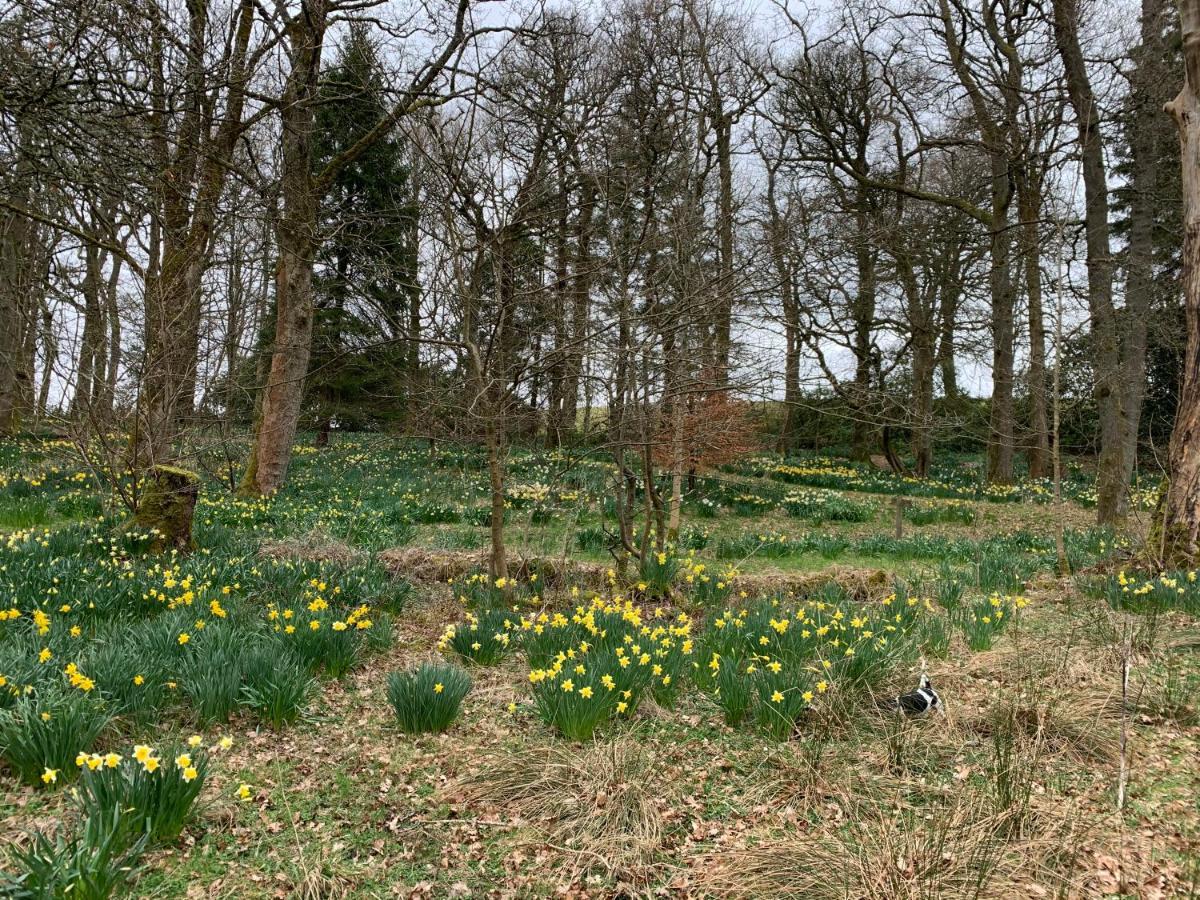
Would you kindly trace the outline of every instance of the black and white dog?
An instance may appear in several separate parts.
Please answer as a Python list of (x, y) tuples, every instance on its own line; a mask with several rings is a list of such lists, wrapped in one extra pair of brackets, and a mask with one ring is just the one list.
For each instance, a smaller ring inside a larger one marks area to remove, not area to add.
[(933, 687), (927, 675), (922, 672), (918, 687), (915, 691), (903, 694), (888, 701), (884, 704), (885, 708), (902, 712), (905, 716), (918, 717), (934, 712), (945, 714), (945, 709), (940, 697)]

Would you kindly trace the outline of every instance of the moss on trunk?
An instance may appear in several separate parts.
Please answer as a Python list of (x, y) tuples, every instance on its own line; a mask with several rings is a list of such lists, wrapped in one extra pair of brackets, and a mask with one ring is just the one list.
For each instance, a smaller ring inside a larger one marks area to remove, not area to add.
[(200, 488), (200, 478), (196, 474), (181, 468), (159, 465), (150, 469), (132, 524), (141, 529), (156, 529), (159, 535), (151, 545), (152, 552), (161, 552), (168, 549), (187, 551), (193, 548), (192, 528), (194, 512)]

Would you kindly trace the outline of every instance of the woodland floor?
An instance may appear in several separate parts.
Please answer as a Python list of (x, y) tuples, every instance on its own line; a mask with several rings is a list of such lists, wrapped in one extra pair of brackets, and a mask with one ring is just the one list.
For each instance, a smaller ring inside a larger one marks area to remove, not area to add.
[[(462, 618), (462, 604), (446, 585), (416, 583), (392, 619), (392, 641), (339, 681), (325, 679), (302, 721), (276, 732), (242, 712), (203, 733), (233, 737), (233, 748), (216, 758), (194, 819), (176, 844), (149, 852), (129, 895), (141, 897), (305, 897), (780, 896), (822, 898), (1033, 897), (1200, 897), (1200, 620), (1181, 609), (1130, 612), (1088, 589), (1089, 579), (1120, 567), (1114, 540), (1068, 578), (1035, 561), (1021, 569), (1028, 606), (990, 649), (971, 652), (956, 631), (943, 655), (924, 659), (948, 715), (908, 721), (864, 703), (814, 711), (789, 740), (777, 741), (750, 727), (729, 728), (706, 693), (689, 689), (670, 710), (645, 699), (632, 720), (607, 724), (590, 743), (569, 742), (540, 721), (529, 701), (528, 664), (516, 653), (495, 666), (468, 666), (474, 684), (457, 722), (444, 734), (413, 737), (399, 732), (385, 694), (385, 675), (430, 658), (446, 625)], [(709, 535), (696, 554), (715, 567), (735, 562), (746, 577), (829, 571), (868, 580), (878, 571), (929, 588), (950, 569), (970, 573), (970, 562), (861, 548), (862, 538), (892, 538), (892, 498), (853, 486), (828, 492), (875, 506), (869, 521), (805, 524), (777, 509), (749, 518), (729, 512), (730, 491), (780, 488), (770, 480), (733, 472), (716, 517), (684, 519)], [(389, 465), (347, 463), (356, 453), (388, 455), (385, 445), (341, 448), (340, 463), (302, 457), (293, 496), (277, 498), (266, 526), (231, 499), (200, 509), (199, 543), (213, 528), (213, 556), (243, 554), (267, 541), (287, 542), (295, 554), (317, 546), (359, 561), (393, 545), (388, 536), (353, 526), (404, 492)], [(974, 524), (907, 525), (905, 534), (977, 542), (1018, 531), (1046, 544), (1063, 514), (1047, 503), (962, 500), (976, 511)], [(517, 518), (509, 527), (515, 555), (558, 555), (606, 566), (604, 549), (583, 548), (573, 535), (600, 516), (605, 486), (597, 481), (582, 513), (557, 508), (541, 526)], [(51, 828), (72, 817), (68, 793), (25, 786), (0, 765), (0, 846), (22, 843), (33, 828)], [(848, 539), (842, 552), (721, 556), (717, 549), (749, 532), (818, 532)], [(481, 524), (405, 522), (406, 545), (438, 550), (480, 548)], [(147, 726), (118, 722), (110, 742), (181, 740), (197, 728), (185, 708), (169, 710)], [(59, 484), (41, 521), (5, 530), (109, 527), (58, 511), (70, 489)], [(62, 449), (22, 446), (9, 461), (10, 474), (39, 465), (74, 471)], [(478, 497), (483, 482), (467, 468), (448, 474), (444, 497)], [(887, 673), (877, 689), (892, 693), (913, 688), (919, 669), (911, 660)], [(1085, 530), (1093, 513), (1072, 499), (1065, 508), (1066, 525)], [(1118, 810), (1123, 721), (1127, 737), (1127, 797)], [(566, 584), (540, 598), (554, 608), (571, 608)], [(422, 474), (421, 504), (448, 468)], [(1129, 655), (1129, 697), (1122, 716), (1122, 668)], [(687, 605), (698, 626), (720, 611)], [(0, 491), (0, 518), (20, 504)], [(232, 799), (239, 783), (251, 785), (251, 801)], [(991, 593), (968, 583), (966, 598)], [(382, 484), (379, 503), (362, 499)]]

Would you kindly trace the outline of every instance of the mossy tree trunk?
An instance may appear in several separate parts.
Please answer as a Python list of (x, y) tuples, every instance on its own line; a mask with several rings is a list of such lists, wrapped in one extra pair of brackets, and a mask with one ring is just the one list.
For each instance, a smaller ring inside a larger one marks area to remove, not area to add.
[(132, 522), (137, 528), (157, 530), (158, 536), (151, 544), (152, 551), (159, 552), (170, 549), (187, 551), (193, 548), (192, 531), (194, 512), (200, 489), (200, 479), (195, 473), (179, 468), (159, 464), (150, 470)]
[(1184, 236), (1182, 256), (1187, 345), (1182, 364), (1180, 393), (1176, 420), (1169, 447), (1169, 483), (1162, 507), (1157, 544), (1148, 548), (1151, 553), (1161, 556), (1165, 565), (1192, 565), (1200, 553), (1200, 389), (1200, 0), (1179, 0), (1185, 76), (1184, 83), (1177, 97), (1165, 106), (1178, 126), (1181, 151)]

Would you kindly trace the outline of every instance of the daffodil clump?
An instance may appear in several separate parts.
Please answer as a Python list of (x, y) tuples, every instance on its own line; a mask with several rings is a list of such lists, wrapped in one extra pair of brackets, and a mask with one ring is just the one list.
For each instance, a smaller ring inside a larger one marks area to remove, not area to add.
[[(391, 616), (382, 607), (393, 606), (404, 592), (378, 563), (330, 564), (236, 554), (227, 547), (201, 550), (187, 557), (171, 552), (150, 557), (132, 550), (130, 532), (71, 525), (55, 530), (30, 530), (0, 538), (0, 708), (13, 710), (25, 698), (50, 720), (0, 747), (0, 754), (31, 757), (23, 777), (31, 781), (34, 762), (53, 757), (50, 768), (61, 769), (74, 755), (54, 733), (58, 723), (85, 709), (89, 718), (116, 718), (145, 727), (173, 708), (202, 726), (226, 722), (240, 708), (248, 709), (275, 728), (295, 720), (309, 693), (311, 673), (341, 677), (371, 652), (386, 646)], [(80, 728), (74, 751), (89, 731)], [(86, 698), (87, 704), (67, 703), (69, 698)]]
[(41, 688), (24, 693), (8, 708), (0, 711), (0, 756), (24, 783), (32, 785), (50, 783), (43, 777), (47, 771), (65, 773), (64, 781), (72, 780), (75, 773), (71, 765), (80, 747), (91, 748), (111, 718), (102, 701), (92, 692), (85, 693), (70, 687), (50, 683)]
[(503, 577), (493, 578), (485, 572), (474, 572), (447, 581), (458, 600), (466, 609), (477, 610), (485, 610), (503, 607), (511, 607), (522, 602), (536, 602), (537, 576), (532, 574), (527, 582), (522, 582), (513, 577)]
[(161, 844), (176, 840), (188, 820), (193, 807), (207, 780), (210, 753), (232, 745), (232, 739), (226, 738), (207, 748), (199, 735), (195, 735), (182, 747), (159, 750), (149, 745), (137, 744), (129, 754), (79, 752), (74, 762), (81, 775), (77, 791), (77, 802), (88, 817), (110, 817), (117, 809), (123, 813), (123, 820), (135, 833), (129, 837), (129, 843), (144, 833), (150, 844)]
[(551, 490), (546, 484), (532, 483), (516, 484), (510, 485), (506, 491), (506, 499), (511, 506), (518, 509), (543, 504), (551, 497)]
[(306, 585), (299, 604), (282, 608), (269, 604), (267, 615), (279, 640), (314, 672), (321, 670), (331, 678), (341, 678), (357, 664), (362, 654), (366, 634), (373, 626), (370, 607), (364, 604), (348, 610), (339, 601), (340, 587), (314, 578)]
[(711, 567), (706, 563), (698, 560), (693, 550), (681, 563), (679, 582), (692, 602), (708, 607), (725, 604), (733, 593), (739, 572), (735, 566), (727, 566), (723, 568)]
[(827, 521), (837, 521), (860, 522), (868, 521), (875, 515), (875, 507), (871, 504), (852, 501), (837, 493), (820, 490), (801, 490), (788, 493), (783, 499), (782, 506), (789, 516), (801, 518), (818, 524)]
[(403, 672), (393, 672), (388, 676), (387, 691), (399, 728), (408, 733), (439, 733), (447, 730), (457, 717), (463, 700), (471, 689), (471, 677), (460, 667), (444, 663), (424, 662), (419, 667)]
[(981, 599), (961, 609), (958, 616), (958, 621), (970, 649), (977, 652), (991, 649), (995, 640), (1016, 618), (1018, 613), (1029, 604), (1024, 596), (1005, 596), (994, 594), (987, 598)]
[(950, 523), (970, 526), (974, 524), (977, 517), (974, 505), (966, 501), (950, 499), (939, 502), (914, 503), (904, 510), (904, 518), (915, 525), (920, 526), (939, 523)]
[[(148, 848), (175, 842), (194, 812), (195, 804), (207, 781), (210, 754), (233, 746), (228, 736), (205, 748), (202, 736), (194, 735), (181, 747), (161, 750), (139, 743), (129, 753), (80, 751), (68, 767), (46, 767), (39, 780), (49, 787), (77, 777), (78, 785), (69, 795), (80, 815), (65, 821), (54, 832), (34, 831), (27, 845), (16, 850), (9, 861), (16, 870), (13, 875), (0, 874), (0, 892), (6, 896), (103, 898), (129, 895), (128, 883), (137, 876), (141, 856)], [(254, 797), (249, 785), (242, 783), (231, 795), (243, 803)]]
[(631, 716), (648, 690), (659, 703), (672, 706), (686, 677), (693, 651), (690, 620), (683, 613), (672, 617), (664, 610), (656, 610), (648, 620), (629, 600), (617, 598), (607, 601), (595, 596), (588, 606), (577, 606), (569, 618), (561, 613), (546, 614), (521, 620), (523, 641), (531, 668), (528, 676), (536, 710), (544, 722), (571, 739), (588, 740), (598, 726), (616, 716)]
[(520, 632), (519, 627), (520, 617), (513, 611), (502, 609), (482, 610), (478, 615), (467, 611), (464, 622), (449, 625), (443, 633), (437, 645), (440, 652), (453, 651), (468, 661), (481, 665), (494, 665), (516, 648)]
[(1102, 594), (1114, 609), (1125, 609), (1136, 612), (1145, 611), (1178, 609), (1193, 615), (1200, 615), (1200, 584), (1195, 570), (1164, 572), (1150, 576), (1142, 576), (1122, 570), (1116, 576), (1105, 579), (1102, 586)]
[(859, 690), (883, 679), (898, 662), (912, 655), (916, 642), (915, 625), (926, 606), (892, 596), (873, 606), (813, 598), (801, 605), (774, 599), (727, 611), (714, 618), (698, 640), (699, 650), (694, 666), (697, 684), (722, 708), (727, 724), (736, 725), (751, 717), (772, 735), (782, 738), (791, 734), (800, 718), (836, 684), (845, 690)]
[(773, 500), (753, 493), (741, 492), (731, 496), (727, 502), (728, 507), (732, 509), (737, 515), (746, 516), (762, 515), (774, 509), (776, 504)]
[(682, 560), (674, 554), (674, 548), (668, 545), (661, 551), (650, 550), (640, 562), (637, 588), (640, 593), (652, 597), (663, 597), (669, 592), (680, 570)]

